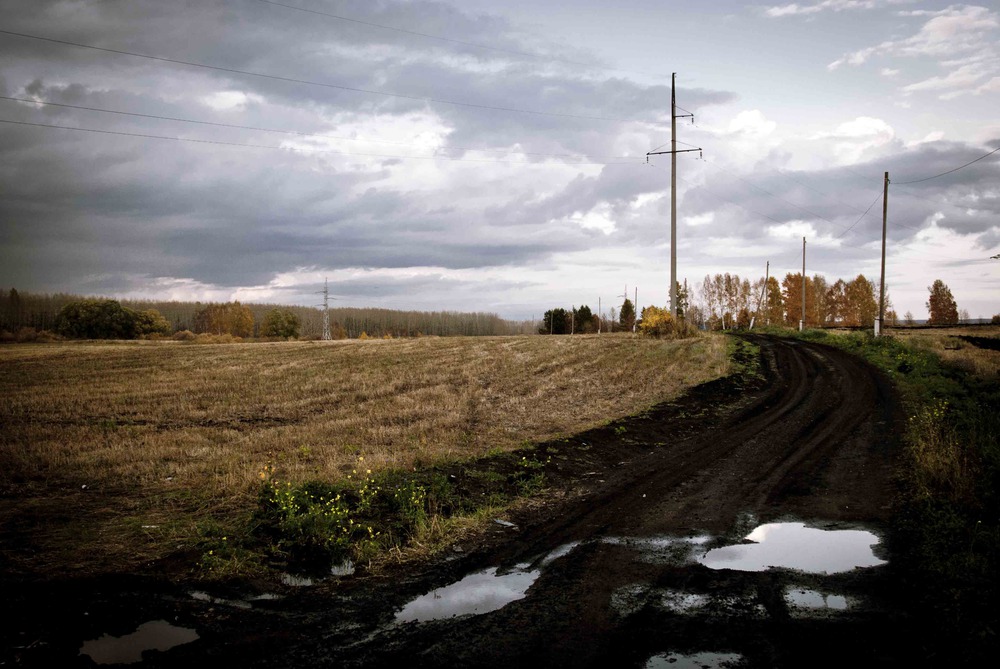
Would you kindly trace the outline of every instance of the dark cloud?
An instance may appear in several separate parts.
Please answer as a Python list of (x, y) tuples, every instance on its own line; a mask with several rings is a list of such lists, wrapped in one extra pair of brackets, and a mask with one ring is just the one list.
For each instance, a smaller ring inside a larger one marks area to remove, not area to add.
[[(4, 30), (293, 79), (405, 95), (408, 99), (158, 61), (0, 34), (5, 61), (0, 90), (6, 96), (203, 122), (193, 123), (0, 100), (0, 120), (194, 140), (190, 142), (0, 123), (0, 283), (47, 290), (134, 290), (141, 278), (174, 277), (223, 288), (260, 285), (297, 268), (447, 268), (535, 267), (555, 255), (611, 246), (645, 248), (666, 242), (669, 200), (640, 200), (669, 187), (667, 161), (643, 164), (644, 152), (669, 139), (669, 88), (602, 71), (602, 63), (586, 50), (555, 46), (504, 21), (428, 0), (301, 3), (327, 12), (506, 49), (506, 53), (375, 28), (254, 2), (90, 2), (14, 0), (0, 7)], [(871, 242), (876, 213), (847, 231), (878, 191), (884, 168), (901, 181), (944, 171), (982, 154), (977, 147), (941, 142), (900, 149), (871, 163), (812, 172), (777, 172), (787, 157), (770, 155), (747, 177), (757, 189), (707, 164), (685, 161), (684, 217), (715, 213), (714, 224), (686, 230), (686, 243), (713, 236), (754, 243), (774, 224), (805, 220), (855, 246)], [(967, 235), (995, 230), (998, 212), (997, 161), (991, 158), (947, 177), (891, 192), (892, 215), (910, 226), (892, 229), (893, 239), (907, 239), (938, 211), (937, 224)], [(693, 88), (684, 90), (684, 104), (691, 110), (734, 102), (733, 93)], [(571, 220), (599, 207), (615, 225), (609, 235)], [(428, 289), (430, 278), (395, 283), (383, 277), (383, 296)], [(618, 161), (627, 154), (638, 164), (573, 167), (574, 162)], [(355, 138), (354, 142), (269, 132), (265, 129)], [(419, 160), (434, 153), (470, 162)], [(560, 116), (484, 109), (550, 110)], [(431, 101), (427, 98), (469, 102), (473, 107)], [(214, 95), (234, 92), (227, 107)], [(360, 283), (342, 289), (365, 295)]]

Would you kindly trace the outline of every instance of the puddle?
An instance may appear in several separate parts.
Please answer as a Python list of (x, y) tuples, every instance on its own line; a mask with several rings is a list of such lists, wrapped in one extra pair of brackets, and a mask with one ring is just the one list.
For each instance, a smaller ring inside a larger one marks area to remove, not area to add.
[(642, 552), (642, 559), (646, 562), (654, 564), (674, 564), (685, 563), (690, 561), (696, 548), (710, 541), (712, 537), (706, 536), (682, 537), (659, 536), (655, 537), (613, 537), (603, 537), (602, 542), (606, 544), (626, 547), (637, 550)]
[(823, 610), (842, 611), (848, 608), (848, 599), (841, 595), (829, 595), (810, 589), (790, 588), (785, 591), (784, 598), (789, 607), (794, 607), (817, 610)]
[(353, 575), (355, 571), (355, 565), (350, 559), (346, 559), (343, 563), (334, 565), (330, 568), (330, 575), (339, 577)]
[(679, 591), (667, 590), (663, 594), (659, 603), (661, 607), (671, 612), (680, 614), (689, 613), (708, 606), (710, 599), (707, 595), (694, 593), (687, 593)]
[(651, 657), (645, 664), (645, 669), (658, 669), (662, 668), (681, 669), (719, 669), (731, 667), (736, 667), (743, 658), (740, 654), (728, 653), (702, 652), (687, 655), (676, 653), (663, 654)]
[(563, 545), (555, 549), (545, 556), (540, 562), (541, 566), (547, 566), (554, 561), (571, 553), (571, 552), (583, 542), (578, 541), (574, 541)]
[(466, 615), (478, 615), (497, 610), (514, 601), (524, 598), (527, 591), (541, 573), (539, 570), (529, 571), (518, 570), (498, 575), (495, 567), (468, 575), (456, 583), (431, 591), (413, 600), (397, 613), (395, 618), (396, 622), (427, 621)]
[(163, 620), (157, 620), (141, 624), (134, 633), (119, 637), (115, 637), (106, 634), (97, 639), (83, 642), (79, 655), (88, 655), (96, 664), (120, 664), (142, 662), (142, 652), (149, 650), (165, 651), (174, 647), (197, 640), (200, 636), (192, 629), (174, 626)]
[(872, 547), (880, 542), (878, 537), (870, 532), (859, 530), (824, 530), (806, 527), (804, 523), (775, 523), (758, 526), (744, 538), (754, 543), (729, 546), (710, 550), (696, 560), (711, 569), (729, 569), (741, 571), (762, 571), (772, 568), (786, 568), (811, 573), (838, 573), (860, 568), (878, 566), (886, 563), (874, 555)]
[(300, 576), (287, 573), (283, 573), (281, 577), (281, 582), (285, 585), (296, 587), (312, 587), (315, 583), (313, 578), (305, 576)]

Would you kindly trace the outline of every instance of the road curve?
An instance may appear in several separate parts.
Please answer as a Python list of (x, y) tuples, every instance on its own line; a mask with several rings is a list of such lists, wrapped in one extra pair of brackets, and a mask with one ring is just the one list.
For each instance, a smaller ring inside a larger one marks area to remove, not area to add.
[[(810, 343), (765, 337), (751, 337), (761, 350), (762, 384), (741, 394), (679, 439), (666, 423), (640, 431), (646, 442), (664, 444), (606, 474), (605, 485), (499, 546), (482, 566), (537, 575), (524, 597), (490, 613), (434, 621), (382, 624), (367, 642), (329, 656), (346, 665), (471, 666), (646, 666), (659, 661), (737, 662), (742, 666), (797, 666), (826, 663), (835, 657), (852, 661), (892, 661), (897, 653), (892, 602), (887, 599), (885, 569), (861, 570), (843, 576), (823, 577), (786, 570), (758, 572), (714, 571), (668, 550), (650, 559), (648, 539), (703, 537), (737, 540), (756, 523), (777, 519), (795, 519), (825, 526), (881, 528), (889, 511), (893, 446), (891, 388), (870, 366), (842, 351)], [(842, 592), (855, 604), (834, 616), (797, 619), (784, 594), (797, 587), (812, 592)], [(704, 604), (680, 613), (670, 599)]]
[[(845, 352), (818, 344), (761, 336), (746, 337), (760, 348), (760, 379), (741, 388), (728, 381), (714, 382), (632, 419), (539, 447), (552, 489), (564, 491), (539, 510), (536, 505), (513, 516), (517, 528), (496, 525), (489, 541), (458, 546), (426, 569), (402, 578), (360, 579), (233, 615), (242, 629), (221, 622), (202, 646), (172, 650), (169, 666), (214, 661), (265, 667), (578, 667), (731, 666), (766, 667), (908, 665), (907, 617), (900, 609), (891, 552), (881, 543), (873, 559), (883, 565), (830, 574), (781, 569), (746, 571), (702, 565), (708, 550), (740, 542), (757, 525), (778, 520), (799, 521), (817, 529), (869, 530), (884, 537), (892, 498), (896, 418), (890, 385), (870, 366)], [(800, 605), (794, 594), (820, 602)], [(478, 602), (478, 613), (467, 613), (469, 601)]]

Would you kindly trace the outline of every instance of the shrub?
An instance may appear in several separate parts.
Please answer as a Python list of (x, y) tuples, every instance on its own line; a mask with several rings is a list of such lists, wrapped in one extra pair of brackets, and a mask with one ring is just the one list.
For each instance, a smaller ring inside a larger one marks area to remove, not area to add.
[(287, 338), (294, 339), (299, 337), (300, 319), (288, 309), (273, 309), (266, 314), (260, 333), (263, 337)]
[(68, 303), (61, 309), (56, 319), (56, 329), (59, 334), (72, 338), (93, 339), (134, 339), (139, 333), (139, 329), (136, 312), (123, 307), (118, 301), (107, 299), (85, 299)]

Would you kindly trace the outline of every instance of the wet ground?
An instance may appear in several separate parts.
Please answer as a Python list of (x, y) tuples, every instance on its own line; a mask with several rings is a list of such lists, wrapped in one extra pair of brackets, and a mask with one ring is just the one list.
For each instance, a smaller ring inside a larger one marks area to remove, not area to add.
[[(688, 667), (910, 666), (921, 663), (893, 565), (889, 520), (897, 424), (889, 385), (862, 361), (820, 345), (754, 337), (761, 348), (761, 378), (752, 382), (719, 381), (638, 417), (541, 447), (549, 491), (543, 504), (532, 505), (427, 563), (373, 577), (360, 568), (322, 581), (249, 584), (212, 592), (137, 578), (107, 577), (87, 583), (46, 584), (35, 593), (16, 591), (10, 600), (24, 611), (5, 656), (9, 664), (84, 666), (132, 653), (142, 634), (143, 666), (232, 665), (279, 667), (461, 666)], [(38, 601), (56, 596), (57, 608)]]

